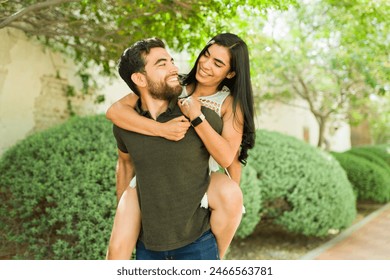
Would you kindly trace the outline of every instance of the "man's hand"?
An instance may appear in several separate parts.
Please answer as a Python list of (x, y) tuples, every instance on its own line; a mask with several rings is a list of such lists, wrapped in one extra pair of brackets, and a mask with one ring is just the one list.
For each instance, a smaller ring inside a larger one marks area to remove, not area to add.
[(162, 137), (172, 141), (178, 141), (184, 138), (185, 135), (187, 131), (191, 124), (185, 116), (181, 116), (164, 123), (161, 123), (161, 129), (159, 133), (160, 137)]

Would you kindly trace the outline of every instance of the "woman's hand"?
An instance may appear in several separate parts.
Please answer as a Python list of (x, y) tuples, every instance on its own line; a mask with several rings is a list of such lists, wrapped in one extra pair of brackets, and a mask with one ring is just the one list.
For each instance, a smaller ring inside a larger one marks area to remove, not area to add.
[(191, 124), (185, 116), (181, 116), (164, 123), (159, 124), (160, 131), (159, 129), (159, 136), (167, 139), (173, 141), (178, 141), (184, 138), (185, 135), (187, 131)]
[(178, 104), (182, 112), (185, 116), (191, 120), (192, 120), (198, 117), (202, 113), (201, 110), (201, 105), (200, 101), (196, 98), (189, 96), (189, 97), (181, 99), (178, 102)]

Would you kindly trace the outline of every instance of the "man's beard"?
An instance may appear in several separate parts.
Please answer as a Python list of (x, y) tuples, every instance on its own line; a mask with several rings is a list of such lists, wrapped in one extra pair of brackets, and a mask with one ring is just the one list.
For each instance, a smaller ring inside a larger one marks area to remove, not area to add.
[(173, 86), (169, 86), (169, 84), (165, 82), (166, 83), (162, 82), (158, 83), (152, 81), (147, 77), (146, 77), (148, 85), (149, 92), (151, 96), (155, 99), (162, 100), (171, 100), (171, 99), (180, 95), (182, 91), (182, 87), (181, 85)]

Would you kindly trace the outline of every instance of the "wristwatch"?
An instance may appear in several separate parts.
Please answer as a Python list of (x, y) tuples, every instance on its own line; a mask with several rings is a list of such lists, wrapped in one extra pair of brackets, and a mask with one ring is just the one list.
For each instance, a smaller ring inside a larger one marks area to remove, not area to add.
[(204, 114), (202, 112), (199, 116), (191, 121), (191, 125), (194, 127), (195, 127), (201, 123), (202, 123), (205, 118)]

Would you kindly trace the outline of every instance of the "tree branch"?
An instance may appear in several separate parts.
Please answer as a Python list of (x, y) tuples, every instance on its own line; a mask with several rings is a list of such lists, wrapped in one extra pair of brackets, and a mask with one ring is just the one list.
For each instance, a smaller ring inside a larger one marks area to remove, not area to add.
[(0, 23), (0, 29), (1, 29), (7, 26), (14, 21), (24, 16), (24, 15), (33, 11), (40, 10), (49, 7), (71, 2), (78, 2), (81, 0), (47, 0), (49, 1), (34, 4), (19, 11), (10, 16)]

